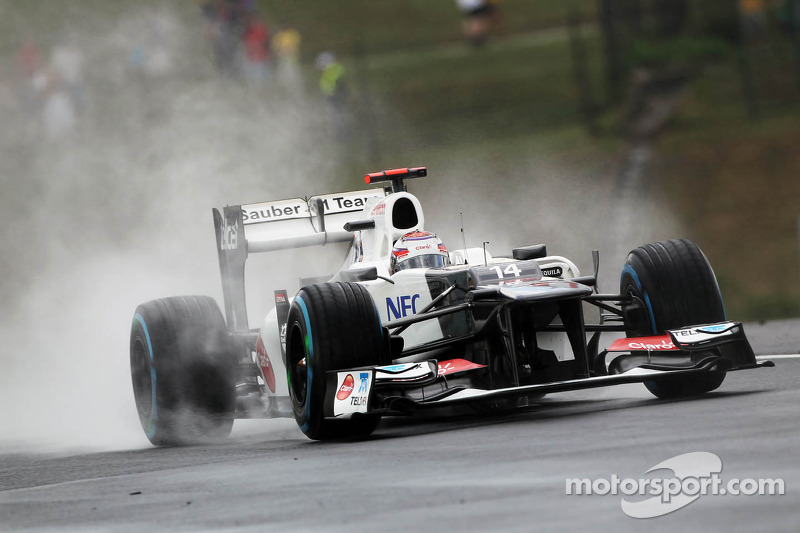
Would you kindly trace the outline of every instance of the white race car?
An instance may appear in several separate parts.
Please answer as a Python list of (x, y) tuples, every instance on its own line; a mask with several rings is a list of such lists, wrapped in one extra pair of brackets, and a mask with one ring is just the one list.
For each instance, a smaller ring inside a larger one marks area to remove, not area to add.
[[(408, 415), (427, 410), (448, 412), (471, 408), (507, 409), (529, 404), (545, 394), (641, 381), (659, 399), (698, 395), (718, 388), (728, 371), (770, 365), (757, 362), (740, 323), (727, 321), (718, 285), (705, 255), (689, 240), (662, 241), (633, 249), (622, 268), (619, 294), (596, 293), (597, 253), (594, 276), (583, 276), (568, 258), (548, 255), (543, 244), (512, 249), (509, 257), (493, 257), (483, 248), (446, 249), (436, 235), (426, 230), (420, 201), (406, 190), (405, 180), (427, 176), (426, 168), (391, 169), (365, 176), (366, 184), (380, 184), (382, 188), (213, 209), (223, 289), (225, 318), (213, 298), (202, 296), (171, 297), (142, 303), (134, 313), (130, 349), (132, 381), (138, 413), (147, 437), (156, 445), (182, 444), (228, 436), (235, 418), (294, 416), (302, 432), (312, 439), (367, 437), (383, 415)], [(310, 246), (327, 247), (350, 244), (343, 266), (324, 283), (306, 283), (294, 296), (281, 289), (274, 290), (275, 305), (258, 330), (249, 328), (245, 298), (245, 262), (250, 254)], [(616, 333), (619, 338), (603, 349), (599, 347), (602, 332)], [(599, 320), (586, 324), (586, 308), (599, 309)]]

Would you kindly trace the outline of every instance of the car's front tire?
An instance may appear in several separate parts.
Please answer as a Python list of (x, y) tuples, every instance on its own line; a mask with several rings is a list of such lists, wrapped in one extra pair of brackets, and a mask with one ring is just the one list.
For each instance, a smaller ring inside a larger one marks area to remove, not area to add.
[[(690, 325), (720, 322), (726, 319), (723, 301), (714, 273), (706, 257), (698, 246), (688, 239), (662, 241), (642, 246), (631, 251), (626, 260), (621, 274), (620, 291), (623, 295), (631, 294), (635, 300), (634, 309), (626, 311), (626, 328), (628, 336), (636, 337), (665, 334), (666, 330), (679, 328)], [(698, 395), (714, 390), (720, 386), (726, 375), (724, 371), (711, 371), (704, 374), (645, 382), (645, 386), (657, 397), (667, 399)]]
[(374, 301), (366, 288), (356, 283), (335, 282), (310, 285), (300, 290), (291, 306), (287, 323), (286, 364), (289, 393), (295, 418), (301, 430), (311, 439), (318, 440), (365, 437), (373, 432), (379, 421), (379, 416), (354, 414), (350, 419), (325, 419), (323, 408), (327, 392), (325, 375), (327, 371), (353, 368), (388, 363), (381, 323)]

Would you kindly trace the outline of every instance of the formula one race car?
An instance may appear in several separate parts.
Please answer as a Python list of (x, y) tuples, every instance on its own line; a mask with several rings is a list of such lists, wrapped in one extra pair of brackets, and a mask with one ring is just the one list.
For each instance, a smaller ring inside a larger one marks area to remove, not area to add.
[[(772, 365), (757, 362), (740, 323), (728, 321), (714, 273), (700, 248), (688, 240), (667, 240), (633, 249), (622, 267), (619, 294), (597, 293), (598, 254), (593, 252), (595, 276), (582, 276), (572, 260), (547, 254), (545, 244), (511, 249), (509, 257), (493, 257), (482, 247), (448, 251), (435, 234), (425, 230), (421, 202), (406, 190), (405, 180), (427, 176), (427, 169), (418, 167), (367, 174), (365, 181), (383, 188), (213, 209), (225, 307), (225, 319), (213, 298), (201, 296), (172, 297), (143, 303), (134, 314), (130, 345), (132, 381), (139, 417), (149, 440), (156, 445), (178, 444), (228, 436), (234, 418), (292, 416), (310, 439), (367, 437), (382, 416), (435, 412), (445, 413), (470, 408), (507, 409), (527, 405), (548, 393), (640, 382), (659, 398), (691, 397), (717, 389), (729, 371)], [(274, 292), (275, 304), (260, 329), (249, 329), (245, 299), (244, 265), (249, 254), (309, 246), (327, 247), (350, 243), (343, 266), (324, 283), (303, 282), (293, 298), (283, 288)], [(603, 333), (616, 333), (618, 339), (601, 349)], [(600, 317), (587, 324), (589, 315)]]

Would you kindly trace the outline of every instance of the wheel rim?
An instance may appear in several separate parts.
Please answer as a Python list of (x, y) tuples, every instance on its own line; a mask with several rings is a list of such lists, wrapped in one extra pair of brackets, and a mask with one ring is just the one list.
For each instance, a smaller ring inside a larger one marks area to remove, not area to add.
[(300, 405), (304, 404), (306, 399), (308, 378), (307, 372), (305, 342), (305, 338), (299, 324), (294, 324), (292, 329), (291, 340), (288, 349), (289, 368), (288, 369), (290, 388), (296, 400)]
[(131, 355), (131, 368), (133, 388), (138, 413), (141, 420), (145, 422), (149, 420), (152, 412), (153, 403), (152, 398), (153, 385), (152, 380), (149, 356), (142, 341), (138, 338), (134, 343), (133, 349)]

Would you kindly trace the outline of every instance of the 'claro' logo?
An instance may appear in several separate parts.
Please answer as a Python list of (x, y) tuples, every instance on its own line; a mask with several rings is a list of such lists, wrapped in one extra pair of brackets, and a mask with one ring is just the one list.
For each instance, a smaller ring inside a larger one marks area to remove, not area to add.
[(338, 400), (342, 401), (346, 399), (350, 396), (354, 389), (354, 379), (352, 375), (348, 374), (345, 378), (336, 396)]
[(664, 339), (657, 343), (630, 342), (629, 347), (633, 350), (664, 351), (668, 351), (675, 350), (674, 344), (670, 341)]

